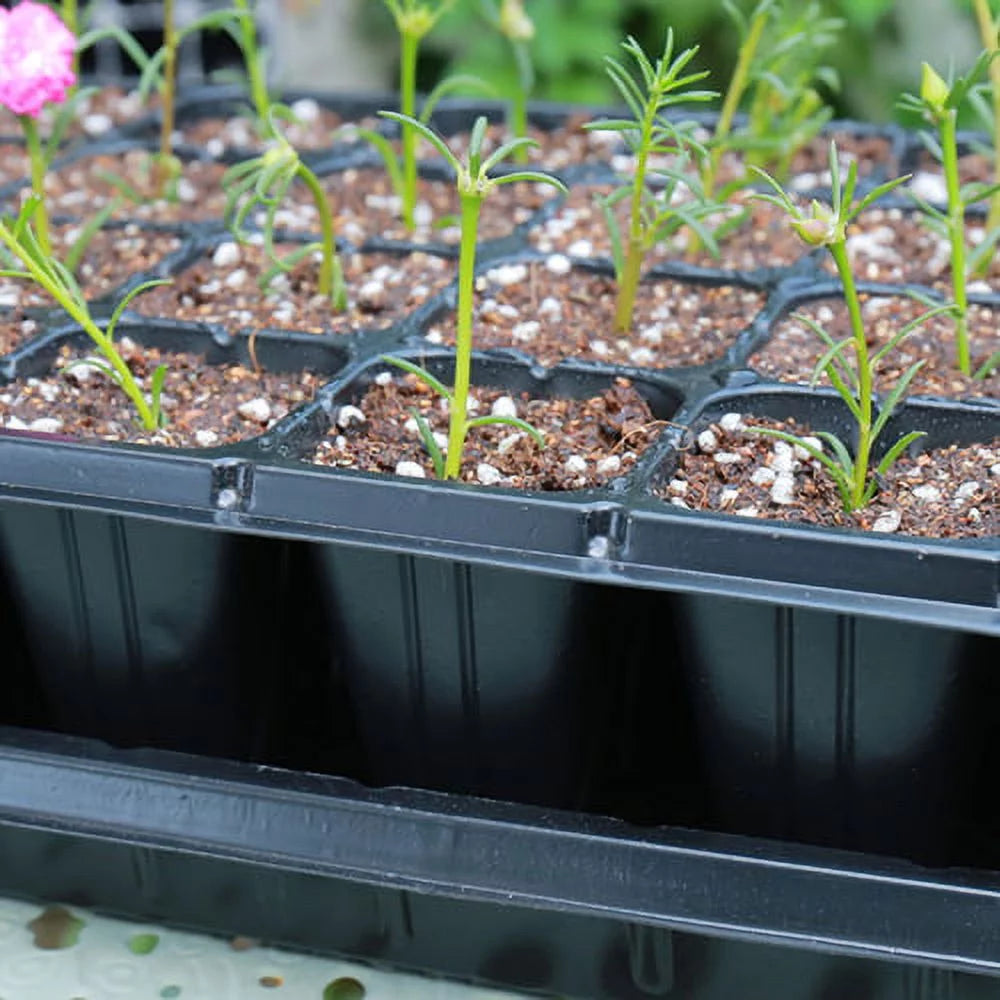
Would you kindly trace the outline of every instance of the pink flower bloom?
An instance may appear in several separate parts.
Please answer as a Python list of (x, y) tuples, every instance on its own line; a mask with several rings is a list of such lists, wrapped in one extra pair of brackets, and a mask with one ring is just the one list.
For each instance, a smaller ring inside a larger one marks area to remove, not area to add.
[(76, 81), (72, 66), (77, 39), (49, 7), (31, 0), (25, 0), (10, 10), (0, 8), (0, 103), (15, 113), (36, 117), (47, 102), (62, 103), (69, 89)]

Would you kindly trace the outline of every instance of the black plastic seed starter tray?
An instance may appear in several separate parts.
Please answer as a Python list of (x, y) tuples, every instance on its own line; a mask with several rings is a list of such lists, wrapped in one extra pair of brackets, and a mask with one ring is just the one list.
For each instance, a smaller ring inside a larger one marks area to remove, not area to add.
[[(346, 404), (357, 400), (393, 353), (419, 359), (447, 380), (452, 356), (422, 335), (455, 301), (451, 287), (395, 326), (335, 337), (260, 331), (254, 351), (267, 370), (316, 370), (327, 382), (314, 399), (253, 441), (200, 451), (83, 442), (26, 432), (0, 431), (0, 618), (11, 685), (0, 720), (0, 889), (489, 983), (582, 998), (978, 998), (996, 994), (1000, 889), (1000, 811), (988, 791), (999, 760), (1000, 544), (882, 537), (680, 510), (654, 497), (690, 431), (732, 410), (805, 419), (816, 429), (850, 430), (836, 395), (758, 379), (747, 360), (797, 302), (838, 292), (807, 254), (792, 266), (735, 274), (664, 262), (649, 277), (762, 290), (768, 301), (722, 359), (694, 368), (653, 369), (568, 361), (548, 370), (517, 350), (478, 352), (474, 380), (534, 394), (586, 397), (625, 374), (669, 427), (629, 474), (603, 489), (547, 495), (330, 470), (302, 460)], [(891, 438), (914, 426), (930, 432), (925, 444), (988, 442), (1000, 435), (997, 401), (911, 400), (893, 419)], [(138, 341), (204, 352), (210, 364), (250, 358), (247, 335), (129, 313), (120, 329)], [(65, 338), (82, 340), (59, 316), (39, 312), (40, 332), (0, 363), (4, 381), (45, 372)], [(481, 247), (480, 270), (539, 257), (527, 235), (555, 203), (507, 237)], [(186, 241), (153, 275), (175, 273), (222, 237), (222, 222), (175, 227)], [(348, 142), (310, 159), (322, 171), (376, 163), (365, 147)], [(195, 94), (179, 120), (233, 105), (232, 92)], [(467, 127), (477, 109), (455, 105), (437, 116), (445, 132)], [(889, 132), (901, 170), (918, 155), (916, 138)], [(139, 122), (107, 140), (143, 142), (152, 126)], [(346, 118), (374, 112), (380, 101), (343, 103)], [(566, 110), (541, 108), (536, 123), (556, 128)], [(564, 179), (609, 177), (589, 164)]]

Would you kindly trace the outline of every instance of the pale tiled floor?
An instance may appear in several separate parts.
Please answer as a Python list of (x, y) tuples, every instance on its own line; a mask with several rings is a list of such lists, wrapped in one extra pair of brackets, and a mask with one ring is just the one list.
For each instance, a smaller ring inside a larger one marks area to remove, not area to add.
[(64, 913), (44, 919), (38, 933), (56, 948), (39, 948), (31, 924), (47, 909), (43, 905), (0, 898), (0, 1000), (248, 1000), (443, 1000), (517, 1000), (517, 995), (374, 969), (368, 966), (263, 947), (244, 940), (232, 941), (97, 916), (77, 907), (66, 907)]

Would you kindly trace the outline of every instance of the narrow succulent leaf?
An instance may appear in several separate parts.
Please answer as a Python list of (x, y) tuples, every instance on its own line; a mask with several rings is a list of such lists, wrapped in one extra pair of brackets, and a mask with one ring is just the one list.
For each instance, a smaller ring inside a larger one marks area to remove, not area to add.
[(150, 56), (134, 36), (119, 26), (113, 25), (87, 31), (77, 40), (77, 53), (82, 53), (99, 42), (110, 39), (117, 42), (135, 65), (141, 75), (145, 70), (150, 60)]
[(468, 147), (468, 156), (469, 172), (476, 175), (480, 170), (482, 146), (485, 138), (487, 126), (487, 120), (485, 116), (480, 115), (476, 119), (471, 130)]
[(816, 363), (810, 381), (810, 385), (815, 387), (824, 373), (837, 361), (842, 360), (842, 354), (854, 342), (852, 336), (848, 336), (830, 347), (819, 359)]
[(127, 292), (116, 306), (106, 326), (106, 333), (109, 338), (113, 338), (118, 323), (123, 313), (137, 296), (154, 287), (172, 284), (169, 279), (153, 279), (142, 283)]
[(643, 116), (644, 97), (640, 89), (631, 76), (622, 66), (612, 59), (608, 58), (605, 64), (606, 71), (613, 84), (634, 116), (637, 129)]
[(382, 159), (393, 189), (397, 196), (401, 195), (404, 185), (403, 173), (398, 156), (390, 141), (383, 135), (371, 129), (357, 127), (354, 131), (356, 135), (368, 141), (380, 155)]
[(937, 316), (947, 313), (954, 313), (957, 307), (953, 302), (948, 304), (938, 305), (924, 312), (904, 325), (900, 330), (896, 332), (890, 340), (872, 356), (871, 361), (873, 368), (901, 342), (918, 328)]
[(517, 151), (522, 149), (537, 148), (538, 144), (535, 140), (527, 137), (518, 137), (507, 141), (499, 146), (483, 161), (480, 169), (485, 173)]
[(465, 91), (479, 92), (488, 96), (496, 96), (496, 89), (485, 80), (470, 74), (455, 74), (440, 81), (424, 99), (419, 116), (419, 121), (428, 124), (439, 102), (450, 94)]
[(114, 189), (118, 191), (132, 204), (142, 204), (145, 200), (141, 192), (127, 180), (121, 176), (103, 168), (99, 168), (94, 171), (95, 175), (106, 182)]
[(184, 25), (177, 33), (178, 44), (184, 39), (192, 35), (201, 33), (207, 30), (219, 30), (235, 19), (243, 16), (243, 12), (236, 8), (226, 8), (205, 14)]
[(913, 175), (907, 174), (881, 184), (861, 198), (848, 215), (848, 221), (854, 218), (872, 204), (889, 192), (910, 180)]
[(849, 475), (854, 470), (854, 459), (844, 442), (836, 435), (828, 431), (817, 431), (815, 436), (828, 445), (832, 451), (835, 462)]
[(415, 376), (427, 385), (438, 394), (449, 401), (449, 403), (453, 402), (453, 392), (439, 380), (423, 367), (403, 358), (387, 355), (381, 355), (380, 360), (399, 368)]
[(926, 362), (922, 360), (915, 363), (901, 376), (892, 390), (881, 405), (878, 416), (872, 427), (871, 434), (872, 442), (876, 440), (895, 411), (913, 379)]
[(628, 194), (627, 189), (620, 189), (613, 194), (605, 198), (598, 196), (595, 199), (603, 215), (611, 243), (612, 259), (615, 271), (616, 279), (620, 283), (624, 271), (625, 259), (620, 227), (613, 210), (614, 204), (620, 201), (622, 197)]
[(995, 227), (989, 231), (968, 255), (966, 261), (967, 274), (977, 274), (986, 261), (995, 254), (997, 244), (1000, 239), (1000, 227)]
[(447, 162), (455, 169), (456, 173), (461, 173), (462, 165), (440, 136), (435, 133), (432, 129), (422, 122), (409, 116), (394, 111), (378, 111), (379, 116), (413, 128), (424, 138), (433, 145)]
[(511, 426), (527, 433), (533, 438), (540, 447), (545, 447), (545, 440), (543, 435), (529, 423), (517, 417), (507, 416), (486, 415), (469, 420), (466, 426), (470, 429), (475, 427), (499, 424)]
[(431, 459), (435, 474), (438, 479), (445, 479), (445, 460), (442, 451), (426, 418), (414, 406), (408, 409), (417, 425), (419, 435), (427, 453)]
[(69, 271), (74, 274), (78, 271), (80, 264), (87, 249), (100, 230), (116, 211), (122, 207), (123, 201), (117, 197), (113, 197), (81, 227), (77, 236), (65, 256), (64, 262)]
[(491, 178), (495, 184), (506, 184), (523, 181), (546, 184), (555, 188), (563, 194), (568, 193), (568, 189), (562, 181), (553, 175), (535, 171), (518, 171)]
[(589, 131), (612, 131), (616, 132), (637, 130), (639, 126), (634, 120), (621, 118), (617, 119), (608, 118), (610, 119), (600, 119), (592, 122), (584, 123), (583, 128)]
[(157, 426), (162, 426), (164, 421), (161, 403), (164, 384), (168, 369), (166, 364), (159, 364), (151, 376), (149, 393), (154, 421)]
[(995, 369), (1000, 369), (1000, 351), (997, 351), (986, 359), (975, 371), (972, 376), (976, 380), (986, 379)]
[(848, 473), (832, 458), (823, 451), (796, 435), (778, 429), (758, 427), (748, 427), (750, 431), (785, 441), (791, 444), (800, 446), (825, 467), (835, 482), (843, 499), (845, 487), (849, 490), (850, 480)]
[(877, 475), (881, 476), (885, 474), (901, 456), (906, 449), (915, 441), (925, 436), (926, 432), (918, 431), (912, 431), (903, 436), (890, 447), (876, 468)]
[(162, 75), (167, 51), (162, 47), (145, 64), (140, 74), (136, 92), (144, 103), (147, 99), (155, 86), (159, 90), (162, 86)]
[(990, 198), (995, 194), (1000, 191), (1000, 183), (988, 184), (981, 182), (972, 182), (962, 186), (960, 193), (960, 200), (965, 208), (971, 205)]

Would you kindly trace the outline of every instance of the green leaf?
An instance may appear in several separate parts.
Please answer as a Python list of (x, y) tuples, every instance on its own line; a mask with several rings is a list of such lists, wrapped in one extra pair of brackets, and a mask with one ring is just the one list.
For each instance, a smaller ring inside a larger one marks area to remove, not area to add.
[(378, 112), (380, 117), (395, 121), (405, 127), (409, 126), (414, 129), (437, 149), (445, 160), (455, 169), (456, 173), (460, 173), (463, 166), (441, 137), (425, 124), (418, 120), (397, 112), (383, 110)]
[(160, 364), (152, 374), (150, 382), (150, 395), (152, 412), (155, 425), (159, 427), (164, 425), (165, 419), (161, 404), (163, 387), (168, 370), (167, 364)]
[(449, 403), (453, 402), (453, 392), (434, 376), (424, 368), (406, 359), (388, 355), (381, 355), (380, 360), (386, 363), (391, 364), (417, 377), (437, 393), (449, 401)]
[(914, 431), (905, 435), (892, 445), (880, 462), (876, 469), (876, 473), (881, 476), (885, 474), (912, 443), (924, 436), (926, 432)]
[(153, 952), (159, 944), (159, 935), (151, 933), (134, 934), (129, 940), (127, 945), (129, 950), (135, 955), (144, 956)]
[(429, 123), (437, 104), (446, 96), (463, 90), (482, 93), (491, 96), (496, 96), (496, 90), (492, 85), (478, 77), (468, 74), (456, 74), (439, 81), (426, 97), (422, 105), (419, 120), (424, 123)]
[(971, 377), (977, 380), (984, 379), (1000, 366), (1000, 351), (997, 351), (986, 359), (976, 370)]
[(76, 274), (83, 257), (90, 244), (104, 225), (122, 205), (122, 201), (117, 198), (113, 198), (86, 223), (80, 230), (79, 234), (66, 254), (64, 262), (70, 272)]
[(568, 194), (568, 190), (562, 181), (552, 175), (535, 171), (517, 171), (492, 178), (493, 183), (500, 185), (524, 181), (547, 184), (564, 194)]
[(410, 407), (409, 411), (416, 423), (422, 442), (432, 461), (436, 477), (442, 480), (445, 476), (445, 461), (443, 453), (434, 436), (432, 429), (424, 416), (416, 408)]
[(502, 424), (512, 426), (529, 434), (540, 447), (545, 447), (545, 440), (543, 435), (529, 423), (517, 417), (486, 415), (469, 420), (466, 425), (467, 429), (495, 424)]
[(404, 184), (402, 168), (395, 150), (390, 141), (384, 136), (373, 130), (360, 127), (356, 127), (351, 130), (357, 135), (371, 143), (380, 155), (382, 159), (394, 191), (397, 196), (402, 197)]
[(747, 427), (748, 431), (776, 438), (801, 447), (824, 466), (834, 480), (842, 499), (849, 495), (851, 480), (846, 471), (832, 458), (823, 451), (801, 437), (791, 433), (772, 428), (756, 427)]
[(517, 137), (502, 144), (489, 155), (483, 162), (480, 169), (485, 174), (503, 160), (520, 150), (531, 148), (537, 148), (538, 144), (535, 140), (527, 137)]
[(900, 378), (893, 389), (882, 404), (878, 417), (872, 427), (871, 434), (871, 442), (875, 441), (892, 415), (910, 384), (917, 373), (927, 361), (922, 360), (913, 364)]
[(938, 305), (926, 311), (904, 325), (871, 359), (872, 369), (902, 341), (916, 329), (938, 315), (955, 312), (957, 307), (953, 302), (942, 305)]
[(139, 295), (153, 287), (172, 284), (171, 279), (155, 279), (144, 282), (127, 292), (115, 308), (106, 328), (106, 333), (109, 338), (113, 338), (115, 329), (123, 313), (134, 299)]

